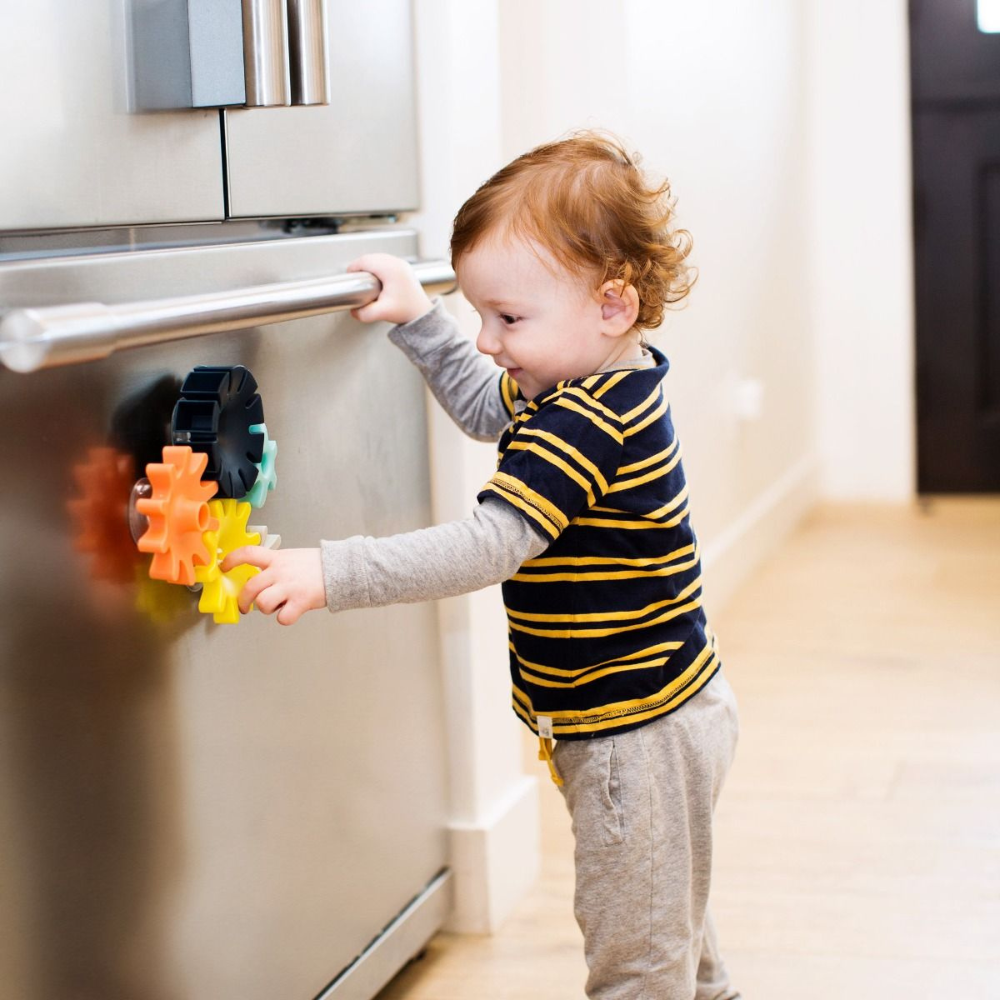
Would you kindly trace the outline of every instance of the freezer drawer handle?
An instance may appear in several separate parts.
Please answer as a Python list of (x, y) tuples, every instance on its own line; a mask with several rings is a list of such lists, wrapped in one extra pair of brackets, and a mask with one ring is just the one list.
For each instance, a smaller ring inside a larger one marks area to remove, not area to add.
[[(98, 360), (122, 349), (154, 345), (175, 340), (286, 321), (359, 307), (375, 300), (381, 287), (377, 278), (365, 271), (328, 277), (278, 283), (221, 292), (145, 302), (110, 305), (91, 303), (11, 310), (0, 321), (0, 361), (12, 370), (25, 373), (45, 368)], [(445, 293), (455, 288), (455, 273), (445, 261), (430, 261), (414, 265), (414, 271), (429, 293)]]

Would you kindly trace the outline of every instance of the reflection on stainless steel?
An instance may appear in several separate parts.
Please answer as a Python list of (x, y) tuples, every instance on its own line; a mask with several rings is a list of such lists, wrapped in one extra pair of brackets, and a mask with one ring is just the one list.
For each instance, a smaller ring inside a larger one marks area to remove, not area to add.
[[(136, 551), (128, 506), (136, 481), (172, 440), (172, 416), (182, 379), (196, 365), (249, 367), (260, 385), (269, 436), (280, 442), (279, 485), (260, 514), (269, 542), (314, 546), (320, 538), (408, 531), (429, 523), (430, 493), (422, 380), (386, 337), (342, 312), (375, 297), (373, 276), (343, 272), (362, 253), (382, 251), (415, 260), (418, 234), (395, 226), (399, 213), (419, 207), (411, 0), (366, 0), (327, 11), (322, 0), (0, 0), (0, 63), (15, 85), (0, 90), (0, 363), (0, 385), (0, 695), (0, 994), (23, 1000), (275, 1000), (369, 1000), (443, 921), (447, 905), (447, 780), (437, 619), (432, 606), (410, 605), (330, 616), (316, 613), (287, 630), (258, 613), (223, 626), (206, 619), (189, 589), (149, 578), (150, 556)], [(454, 283), (450, 268), (421, 269), (429, 291)], [(290, 49), (298, 104), (336, 98), (324, 107), (256, 108), (291, 102)]]
[(369, 1000), (386, 984), (385, 967), (399, 968), (419, 952), (422, 946), (444, 922), (452, 906), (452, 872), (445, 871), (433, 880), (384, 931), (378, 940), (334, 981), (318, 1000)]
[(222, 152), (219, 140), (219, 112), (212, 110), (169, 111), (152, 114), (131, 114), (129, 34), (125, 23), (130, 6), (125, 0), (78, 0), (60, 4), (0, 0), (0, 57), (5, 85), (0, 90), (0, 134), (4, 138), (0, 159), (0, 231), (219, 220), (225, 217)]
[[(124, 505), (73, 507), (84, 494), (76, 466), (94, 464), (104, 446), (128, 452), (138, 471), (164, 441), (178, 381), (197, 364), (246, 364), (258, 380), (269, 434), (280, 443), (278, 487), (257, 517), (290, 546), (315, 545), (320, 538), (408, 531), (430, 523), (423, 383), (383, 334), (338, 313), (118, 353), (92, 364), (19, 375), (0, 367), (0, 462), (8, 473), (0, 497), (0, 992), (18, 1000), (217, 1000), (307, 1000), (320, 994), (447, 864), (447, 783), (438, 639), (434, 607), (416, 604), (333, 615), (316, 612), (288, 630), (257, 613), (226, 627), (207, 622), (187, 589), (117, 572), (95, 579), (95, 536), (127, 533)], [(396, 231), (206, 248), (0, 262), (0, 302), (9, 307), (92, 299), (113, 305), (142, 295), (150, 300), (337, 273), (363, 252), (379, 250), (413, 258), (416, 234)], [(442, 908), (401, 938), (404, 950), (386, 964), (376, 956), (329, 994), (347, 999), (361, 978), (390, 976), (441, 920)], [(82, 513), (99, 518), (81, 545)]]
[(331, 5), (326, 24), (330, 102), (326, 107), (292, 107), (267, 114), (251, 108), (229, 108), (222, 112), (227, 153), (228, 213), (231, 218), (263, 217), (336, 216), (417, 209), (419, 194), (413, 73), (412, 0), (365, 0), (361, 2)]
[[(208, 294), (110, 306), (98, 302), (13, 310), (0, 321), (0, 360), (10, 369), (21, 372), (100, 359), (118, 350), (290, 320), (363, 306), (376, 298), (381, 285), (375, 277), (365, 271), (324, 278), (271, 284)], [(432, 293), (455, 287), (455, 274), (445, 262), (427, 262), (413, 267), (419, 279)]]
[[(91, 575), (94, 580), (106, 580), (113, 583), (130, 583), (134, 581), (136, 567), (141, 560), (130, 532), (133, 516), (130, 496), (150, 495), (135, 481), (135, 462), (131, 456), (115, 447), (90, 447), (71, 470), (77, 489), (66, 507), (75, 524), (74, 549), (91, 557)], [(135, 511), (135, 519), (142, 517)]]
[(292, 103), (296, 105), (324, 105), (329, 103), (329, 87), (327, 65), (326, 7), (325, 0), (288, 0), (289, 37), (292, 95)]
[(246, 88), (246, 104), (250, 107), (265, 107), (286, 106), (291, 103), (291, 92), (288, 56), (288, 25), (286, 0), (243, 0), (243, 38)]
[[(12, 154), (0, 156), (0, 232), (220, 221), (226, 218), (285, 218), (383, 215), (417, 207), (418, 195), (411, 0), (374, 0), (338, 6), (325, 20), (325, 48), (337, 57), (327, 60), (325, 91), (338, 97), (325, 107), (293, 107), (266, 114), (251, 106), (223, 113), (225, 136), (220, 144), (219, 112), (206, 109), (135, 114), (145, 100), (158, 107), (181, 103), (230, 104), (241, 92), (233, 89), (232, 74), (243, 61), (247, 104), (284, 105), (291, 103), (286, 0), (245, 0), (240, 15), (243, 39), (220, 33), (233, 0), (80, 0), (64, 4), (0, 0), (0, 58), (6, 78), (20, 84), (0, 89), (0, 133)], [(167, 40), (143, 30), (144, 17), (176, 11)], [(310, 79), (319, 85), (318, 44), (313, 33), (302, 53)], [(161, 81), (140, 94), (139, 71)], [(301, 0), (300, 8), (316, 23), (315, 0)], [(177, 76), (175, 69), (187, 57), (193, 62)], [(183, 31), (185, 10), (191, 35)], [(136, 44), (134, 29), (147, 41)]]

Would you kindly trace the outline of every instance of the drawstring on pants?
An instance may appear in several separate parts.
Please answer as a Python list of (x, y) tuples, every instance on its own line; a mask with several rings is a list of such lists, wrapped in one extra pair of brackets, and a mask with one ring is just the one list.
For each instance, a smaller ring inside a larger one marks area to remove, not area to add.
[(557, 786), (563, 786), (563, 780), (557, 771), (553, 759), (553, 740), (550, 738), (539, 737), (540, 746), (538, 755), (538, 759), (547, 762), (552, 780)]

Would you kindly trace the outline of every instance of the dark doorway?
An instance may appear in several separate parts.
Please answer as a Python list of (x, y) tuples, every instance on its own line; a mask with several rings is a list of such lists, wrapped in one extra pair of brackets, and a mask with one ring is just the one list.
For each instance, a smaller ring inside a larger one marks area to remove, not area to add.
[(1000, 492), (1000, 2), (996, 0), (910, 0), (915, 239), (918, 492)]

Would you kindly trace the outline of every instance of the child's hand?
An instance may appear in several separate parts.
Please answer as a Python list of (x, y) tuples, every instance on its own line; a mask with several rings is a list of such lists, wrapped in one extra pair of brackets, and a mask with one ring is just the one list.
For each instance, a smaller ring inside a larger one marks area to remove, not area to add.
[(347, 265), (347, 272), (366, 271), (375, 275), (383, 286), (378, 298), (368, 305), (351, 310), (351, 315), (364, 323), (384, 321), (399, 325), (410, 322), (429, 312), (433, 305), (407, 262), (387, 253), (366, 254)]
[(260, 546), (246, 546), (230, 552), (220, 567), (224, 573), (241, 564), (250, 564), (263, 570), (251, 577), (240, 592), (238, 603), (241, 613), (247, 614), (252, 604), (265, 614), (277, 613), (278, 624), (289, 625), (294, 624), (305, 611), (326, 607), (326, 601), (320, 549), (306, 549), (271, 550)]

